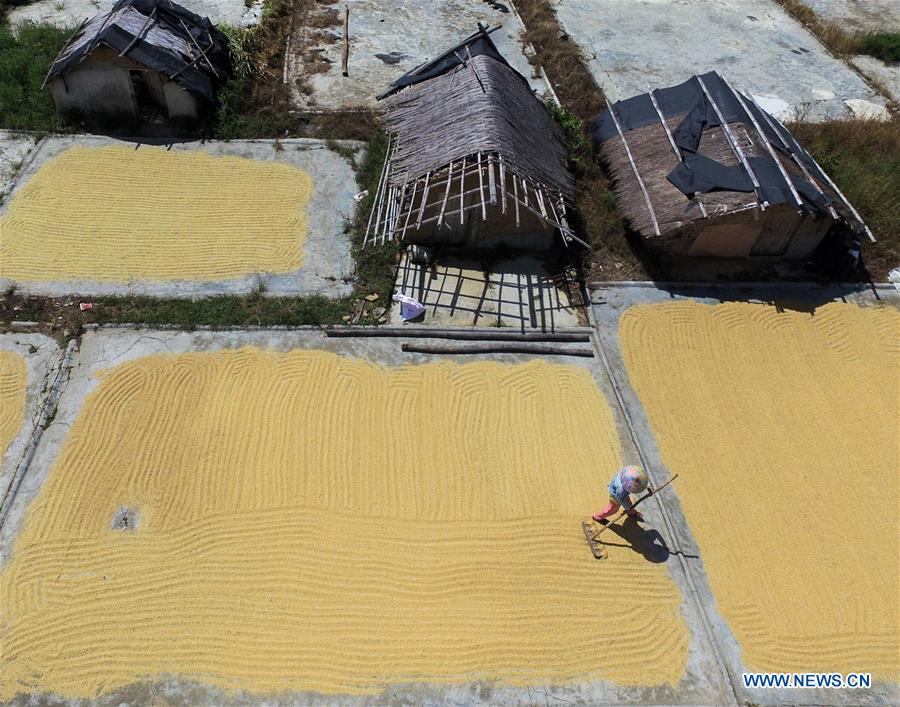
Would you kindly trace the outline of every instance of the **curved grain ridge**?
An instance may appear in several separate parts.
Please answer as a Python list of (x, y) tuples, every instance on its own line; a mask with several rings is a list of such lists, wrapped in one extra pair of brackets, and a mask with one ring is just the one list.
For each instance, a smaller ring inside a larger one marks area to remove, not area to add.
[(117, 147), (93, 148), (72, 147), (42, 167), (13, 198), (0, 224), (3, 234), (0, 250), (3, 277), (19, 281), (85, 279), (107, 281), (148, 280), (152, 281), (225, 279), (256, 273), (287, 273), (303, 264), (302, 249), (308, 228), (307, 208), (313, 190), (310, 175), (292, 166), (233, 157), (213, 157), (201, 151), (175, 152), (143, 145), (139, 150)]
[[(850, 304), (829, 304), (810, 312), (778, 311), (770, 306), (739, 303), (712, 306), (685, 302), (633, 307), (620, 318), (620, 338), (630, 378), (646, 410), (666, 465), (680, 476), (678, 494), (701, 550), (717, 603), (741, 645), (744, 662), (752, 670), (853, 672), (861, 667), (894, 682), (900, 670), (900, 605), (897, 601), (899, 568), (900, 450), (897, 433), (900, 426), (900, 312), (889, 307), (864, 309)], [(666, 323), (678, 321), (677, 335)]]
[[(3, 605), (0, 700), (26, 689), (84, 698), (155, 675), (179, 674), (220, 686), (250, 691), (313, 690), (329, 693), (376, 693), (392, 683), (488, 680), (514, 685), (606, 678), (629, 684), (676, 683), (685, 671), (689, 634), (679, 611), (681, 598), (666, 571), (625, 546), (610, 546), (611, 560), (601, 565), (591, 558), (578, 525), (587, 510), (604, 499), (606, 476), (622, 462), (612, 414), (587, 370), (537, 361), (521, 365), (447, 363), (391, 369), (320, 351), (273, 352), (244, 350), (147, 357), (111, 369), (89, 396), (39, 497), (35, 500), (0, 581)], [(137, 530), (112, 530), (109, 521), (122, 506), (135, 509)], [(612, 631), (630, 633), (615, 652), (607, 650)]]
[(5, 350), (0, 350), (0, 457), (18, 434), (23, 421), (26, 402), (27, 378), (27, 366), (24, 358), (16, 353)]

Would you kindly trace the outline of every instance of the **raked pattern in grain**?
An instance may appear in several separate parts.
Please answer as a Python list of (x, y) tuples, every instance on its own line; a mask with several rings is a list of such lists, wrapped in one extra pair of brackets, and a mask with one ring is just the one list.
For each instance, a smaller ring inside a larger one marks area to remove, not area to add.
[(886, 307), (864, 309), (851, 304), (829, 304), (809, 313), (740, 302), (713, 306), (684, 302), (633, 307), (620, 318), (620, 337), (629, 375), (647, 413), (664, 460), (672, 472), (680, 473), (678, 495), (699, 544), (718, 607), (738, 639), (745, 664), (755, 671), (867, 671), (893, 682), (900, 673), (900, 565), (900, 311)]
[[(153, 676), (177, 674), (224, 687), (263, 693), (278, 690), (313, 690), (328, 693), (375, 693), (395, 683), (487, 680), (515, 686), (608, 678), (626, 684), (676, 684), (685, 670), (689, 633), (680, 612), (680, 596), (664, 565), (652, 564), (626, 546), (610, 546), (611, 560), (601, 565), (590, 557), (578, 521), (605, 498), (605, 480), (622, 462), (614, 418), (589, 372), (579, 367), (547, 364), (445, 363), (391, 369), (321, 351), (242, 350), (151, 356), (110, 370), (86, 401), (51, 474), (31, 509), (1, 579), (3, 613), (0, 700), (20, 690), (86, 697)], [(122, 508), (133, 509), (138, 527), (110, 528)]]
[(0, 457), (17, 435), (22, 425), (26, 402), (27, 366), (24, 358), (16, 353), (5, 350), (0, 350)]
[(213, 157), (201, 151), (175, 152), (143, 145), (139, 150), (118, 147), (90, 148), (75, 146), (45, 164), (13, 198), (6, 213), (0, 219), (0, 276), (21, 282), (78, 280), (121, 281), (217, 280), (261, 273), (285, 273), (299, 268), (303, 262), (302, 249), (308, 226), (307, 207), (313, 190), (310, 175), (292, 166), (233, 157)]

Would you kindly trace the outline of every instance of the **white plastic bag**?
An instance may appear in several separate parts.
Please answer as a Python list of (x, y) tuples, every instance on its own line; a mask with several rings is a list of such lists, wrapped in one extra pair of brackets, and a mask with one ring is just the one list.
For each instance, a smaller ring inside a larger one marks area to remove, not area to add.
[(405, 322), (421, 315), (425, 312), (425, 306), (415, 299), (400, 293), (397, 293), (392, 296), (393, 301), (398, 302), (401, 306), (401, 316)]

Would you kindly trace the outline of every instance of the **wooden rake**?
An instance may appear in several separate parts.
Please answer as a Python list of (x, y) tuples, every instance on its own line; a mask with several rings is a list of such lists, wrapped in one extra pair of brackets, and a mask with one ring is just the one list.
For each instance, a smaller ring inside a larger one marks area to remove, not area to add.
[[(582, 521), (581, 525), (584, 535), (593, 555), (597, 559), (608, 559), (608, 554), (604, 547), (596, 540), (600, 535), (607, 530), (617, 521), (627, 514), (627, 510), (623, 508), (615, 517), (608, 521), (606, 525), (601, 524), (601, 528), (595, 532), (591, 521)], [(632, 508), (636, 508), (639, 504), (651, 496), (656, 494), (675, 480), (679, 474), (675, 474), (663, 484), (656, 489), (649, 487), (647, 493), (641, 497), (633, 504)]]

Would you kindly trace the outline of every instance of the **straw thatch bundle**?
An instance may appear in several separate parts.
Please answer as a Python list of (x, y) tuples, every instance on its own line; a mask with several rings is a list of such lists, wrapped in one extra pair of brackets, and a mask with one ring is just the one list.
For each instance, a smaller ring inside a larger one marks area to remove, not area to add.
[[(705, 218), (704, 213), (714, 216), (755, 207), (757, 203), (755, 195), (741, 192), (719, 191), (687, 197), (668, 180), (667, 176), (680, 162), (672, 149), (662, 125), (652, 124), (627, 132), (627, 143), (651, 201), (661, 233), (674, 232), (692, 221)], [(634, 230), (646, 236), (653, 236), (655, 232), (650, 212), (621, 140), (611, 139), (603, 144), (600, 153), (614, 180), (619, 204)], [(727, 166), (739, 164), (721, 128), (713, 128), (704, 132), (700, 149), (701, 153)], [(736, 124), (731, 126), (746, 151), (755, 156), (757, 152), (747, 136), (746, 125)], [(666, 120), (670, 130), (674, 131), (682, 120), (681, 116)]]
[(567, 198), (572, 197), (573, 179), (567, 167), (567, 151), (563, 132), (523, 79), (509, 67), (488, 56), (478, 55), (451, 72), (409, 87), (388, 99), (383, 122), (387, 131), (394, 135), (395, 147), (392, 157), (390, 181), (395, 186), (479, 151), (502, 154), (509, 168), (564, 193)]

